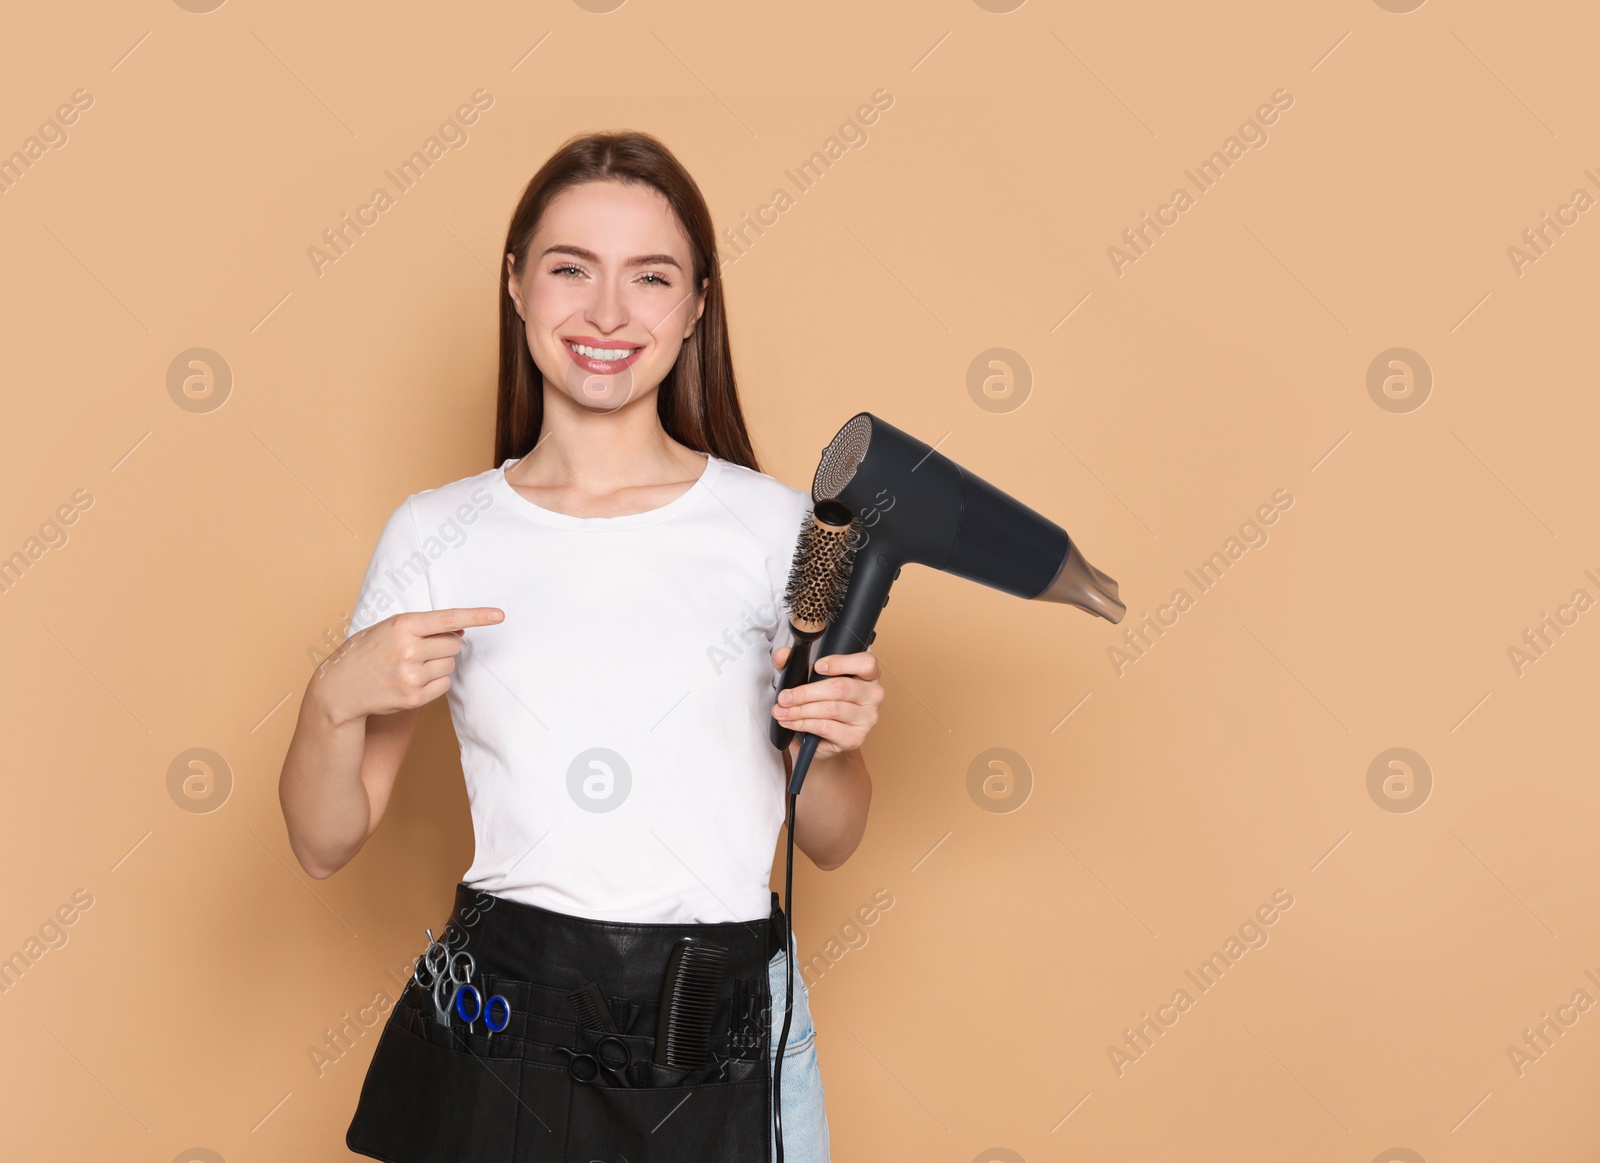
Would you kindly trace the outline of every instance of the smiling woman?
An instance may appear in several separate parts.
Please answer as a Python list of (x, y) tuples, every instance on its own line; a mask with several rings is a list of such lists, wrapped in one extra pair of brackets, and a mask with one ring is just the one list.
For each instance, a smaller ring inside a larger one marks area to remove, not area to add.
[[(500, 388), (496, 463), (520, 453), (543, 428), (544, 383), (554, 380), (577, 402), (616, 410), (633, 398), (636, 385), (656, 385), (657, 414), (667, 435), (688, 448), (724, 447), (744, 464), (755, 462), (736, 396), (712, 223), (699, 189), (665, 149), (643, 134), (593, 135), (567, 144), (533, 177), (513, 215), (506, 246), (506, 279), (501, 296)], [(524, 463), (518, 483), (533, 484)], [(624, 236), (638, 246), (617, 245)]]
[[(651, 189), (612, 180), (574, 185), (553, 198), (528, 244), (520, 270), (515, 251), (507, 255), (507, 291), (524, 326), (528, 350), (539, 368), (559, 368), (558, 379), (584, 403), (615, 409), (630, 401), (636, 384), (656, 384), (667, 377), (705, 308), (705, 278), (698, 289), (691, 280), (690, 246), (665, 199)], [(663, 248), (650, 253), (630, 254), (613, 239), (602, 251), (568, 241), (591, 233), (597, 214), (624, 226), (623, 238), (634, 238)], [(622, 375), (638, 364), (639, 372)]]
[[(641, 1163), (727, 1159), (827, 1163), (828, 1127), (806, 983), (793, 984), (789, 922), (769, 884), (777, 839), (788, 818), (794, 846), (825, 870), (843, 864), (863, 838), (872, 787), (860, 749), (884, 695), (871, 651), (829, 657), (827, 676), (773, 698), (793, 637), (789, 619), (756, 615), (778, 607), (811, 497), (759, 471), (735, 389), (715, 240), (704, 197), (665, 145), (641, 133), (607, 133), (569, 140), (532, 178), (513, 213), (504, 248), (495, 464), (474, 476), (411, 493), (394, 511), (379, 537), (345, 640), (312, 678), (279, 786), (293, 851), (313, 877), (328, 877), (352, 859), (381, 823), (422, 706), (447, 695), (474, 824), (474, 861), (457, 882), (457, 904), (386, 1019), (345, 1141), (353, 1151), (398, 1163), (625, 1158)], [(787, 761), (768, 733), (775, 720), (822, 740), (804, 796), (786, 817)], [(424, 533), (471, 513), (472, 533), (444, 549)], [(705, 660), (737, 625), (742, 648)]]

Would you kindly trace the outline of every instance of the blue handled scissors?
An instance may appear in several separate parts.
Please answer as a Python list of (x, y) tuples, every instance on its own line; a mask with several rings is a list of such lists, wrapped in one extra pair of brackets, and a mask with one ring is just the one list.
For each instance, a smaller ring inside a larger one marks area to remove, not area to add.
[[(478, 989), (469, 983), (456, 987), (453, 1000), (455, 1011), (468, 1025), (469, 1032), (472, 1032), (472, 1024), (481, 1016), (485, 1022), (490, 1039), (496, 1033), (504, 1030), (509, 1023), (511, 1010), (507, 999), (500, 995), (492, 995), (485, 999)], [(496, 1019), (498, 1006), (498, 1022)]]
[(482, 1015), (491, 1037), (509, 1026), (510, 1004), (502, 995), (492, 995), (485, 1001), (482, 993), (470, 982), (475, 973), (475, 959), (464, 949), (451, 953), (452, 931), (447, 927), (441, 940), (435, 939), (430, 929), (424, 929), (430, 943), (414, 967), (413, 980), (433, 997), (436, 1024), (448, 1027), (452, 1008), (468, 1024), (469, 1033), (475, 1021)]
[(633, 1062), (633, 1053), (629, 1044), (619, 1037), (607, 1034), (599, 1038), (592, 1053), (581, 1053), (566, 1047), (557, 1048), (570, 1055), (569, 1068), (574, 1078), (583, 1082), (596, 1082), (603, 1071), (609, 1075), (617, 1086), (632, 1087), (627, 1071)]

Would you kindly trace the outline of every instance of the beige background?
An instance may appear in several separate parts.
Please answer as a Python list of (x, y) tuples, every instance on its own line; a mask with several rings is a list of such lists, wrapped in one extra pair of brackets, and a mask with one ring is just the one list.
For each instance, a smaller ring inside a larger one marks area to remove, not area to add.
[[(455, 743), (442, 702), (425, 716), (386, 824), (352, 867), (314, 883), (293, 864), (275, 782), (312, 662), (339, 636), (382, 521), (402, 497), (490, 465), (496, 255), (517, 192), (557, 143), (582, 129), (634, 126), (661, 135), (700, 181), (721, 228), (752, 212), (879, 87), (895, 102), (856, 148), (727, 271), (737, 369), (763, 468), (800, 488), (844, 419), (869, 408), (1065, 525), (1130, 603), (1124, 627), (908, 569), (879, 630), (889, 700), (868, 748), (876, 795), (866, 842), (840, 871), (799, 870), (797, 934), (809, 958), (836, 1160), (1592, 1160), (1599, 1146), (1600, 1011), (1579, 1019), (1520, 1074), (1507, 1050), (1582, 990), (1600, 1000), (1592, 708), (1600, 613), (1587, 613), (1519, 674), (1507, 651), (1579, 590), (1600, 598), (1590, 335), (1600, 224), (1587, 212), (1521, 273), (1506, 251), (1600, 172), (1589, 6), (1444, 2), (1397, 14), (1366, 0), (1303, 6), (972, 4), (666, 5), (279, 6), (233, 0), (207, 15), (156, 0), (136, 5), (12, 5), (5, 19), (0, 153), (18, 149), (79, 88), (94, 102), (0, 200), (7, 424), (0, 554), (55, 541), (0, 598), (8, 652), (0, 948), (27, 966), (0, 998), (6, 1159), (337, 1160), (376, 1030), (318, 1075), (309, 1048), (393, 982), (445, 911), (472, 844)], [(305, 251), (480, 87), (495, 101), (448, 156), (319, 278)], [(1106, 253), (1279, 88), (1294, 98), (1268, 136), (1120, 276)], [(192, 412), (167, 392), (168, 366), (191, 347), (216, 352), (234, 381), (221, 407)], [(1391, 412), (1368, 394), (1368, 366), (1395, 346), (1434, 380), (1423, 407)], [(1281, 488), (1294, 502), (1209, 592), (1186, 578)], [(1186, 978), (1281, 888), (1294, 902), (1205, 994)], [(1433, 782), (1425, 801), (1368, 789), (1369, 765), (1395, 746), (1419, 753)], [(1182, 988), (1195, 1004), (1120, 1074), (1107, 1050)], [(1120, 677), (1108, 651), (1182, 587), (1190, 606)], [(228, 779), (170, 794), (167, 771), (193, 747), (216, 752)], [(1014, 751), (1012, 799), (968, 793), (991, 748)], [(975, 357), (1005, 347), (1013, 396), (968, 392)], [(39, 528), (84, 489), (65, 540)], [(850, 922), (880, 892), (893, 900), (869, 928)]]

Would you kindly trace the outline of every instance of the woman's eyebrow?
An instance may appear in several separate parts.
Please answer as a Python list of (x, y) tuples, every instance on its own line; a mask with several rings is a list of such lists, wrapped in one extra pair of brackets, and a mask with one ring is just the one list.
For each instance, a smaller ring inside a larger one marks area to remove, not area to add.
[[(652, 254), (631, 258), (623, 265), (632, 266), (657, 265), (669, 265), (682, 270), (681, 265), (673, 256), (666, 254)], [(558, 244), (547, 247), (540, 257), (553, 253), (568, 254), (592, 262), (600, 262), (600, 256), (584, 248), (568, 245)]]

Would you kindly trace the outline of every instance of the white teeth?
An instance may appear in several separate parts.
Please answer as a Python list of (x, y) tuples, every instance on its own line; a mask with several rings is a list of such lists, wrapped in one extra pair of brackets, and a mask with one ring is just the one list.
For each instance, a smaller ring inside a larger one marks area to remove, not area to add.
[(575, 343), (570, 345), (574, 350), (588, 358), (603, 362), (616, 362), (626, 359), (637, 349), (633, 348), (597, 348)]

